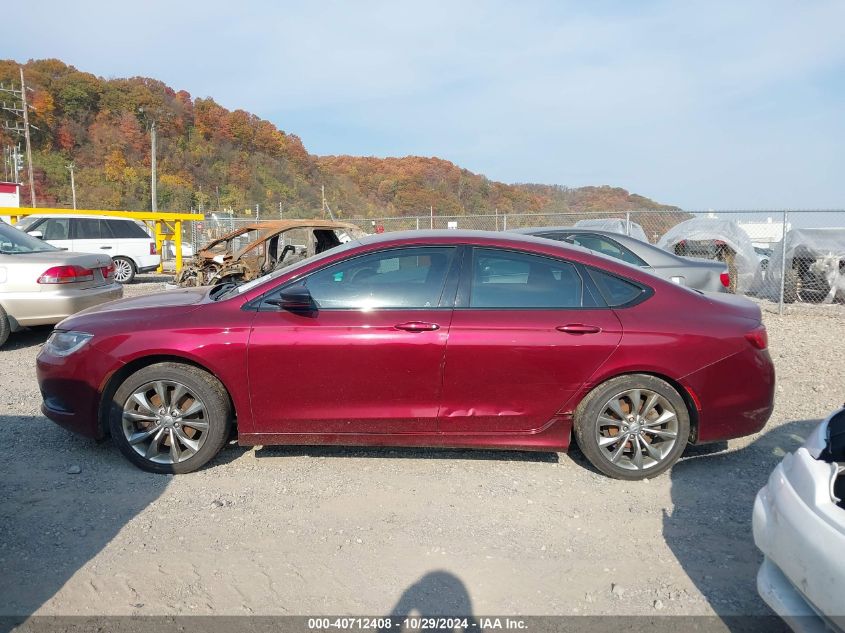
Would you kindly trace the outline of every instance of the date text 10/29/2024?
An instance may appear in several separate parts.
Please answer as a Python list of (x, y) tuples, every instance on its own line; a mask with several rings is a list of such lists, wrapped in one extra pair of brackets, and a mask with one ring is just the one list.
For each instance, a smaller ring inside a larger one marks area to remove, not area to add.
[(526, 621), (518, 618), (502, 617), (421, 617), (361, 617), (309, 618), (307, 624), (308, 630), (368, 630), (385, 631), (390, 630), (409, 631), (438, 630), (436, 631), (473, 630), (483, 631), (490, 630), (523, 630), (527, 629)]

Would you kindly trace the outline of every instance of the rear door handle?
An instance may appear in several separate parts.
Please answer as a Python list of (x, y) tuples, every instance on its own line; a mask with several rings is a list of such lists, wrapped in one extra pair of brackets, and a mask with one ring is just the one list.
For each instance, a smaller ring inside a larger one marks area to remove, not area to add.
[(438, 324), (434, 323), (415, 321), (401, 323), (394, 326), (397, 329), (412, 332), (421, 332), (438, 330), (440, 326)]
[(110, 250), (113, 248), (110, 246), (101, 246), (100, 249), (105, 250)]
[(580, 324), (568, 324), (555, 327), (557, 330), (563, 332), (571, 334), (592, 334), (601, 332), (601, 328), (597, 326)]

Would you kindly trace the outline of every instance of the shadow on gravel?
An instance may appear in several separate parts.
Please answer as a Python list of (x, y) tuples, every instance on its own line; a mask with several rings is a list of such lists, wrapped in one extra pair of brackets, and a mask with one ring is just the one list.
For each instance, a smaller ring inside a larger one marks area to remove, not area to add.
[(45, 343), (47, 339), (53, 331), (53, 325), (39, 326), (12, 333), (10, 334), (9, 338), (0, 351), (0, 355), (4, 352), (35, 347), (39, 347)]
[[(291, 457), (352, 458), (402, 459), (511, 461), (545, 463), (558, 463), (559, 457), (558, 453), (527, 451), (432, 448), (402, 447), (361, 447), (339, 446), (264, 446), (254, 452), (257, 459)], [(249, 450), (249, 447), (238, 447), (243, 451)]]
[[(100, 445), (62, 430), (44, 417), (0, 415), (0, 551), (0, 615), (23, 621), (57, 593), (68, 580), (99, 553), (127, 523), (162, 494), (171, 478), (142, 472), (127, 462), (109, 442)], [(111, 606), (98, 604), (98, 585), (116, 582), (116, 578), (100, 577), (92, 580), (89, 606), (95, 611), (108, 611)], [(7, 631), (12, 620), (4, 617), (0, 622), (0, 631)], [(166, 534), (167, 526), (153, 526), (150, 534), (153, 539), (158, 530)], [(145, 543), (139, 542), (137, 556), (145, 556)]]
[[(705, 447), (691, 449), (671, 471), (673, 512), (664, 514), (663, 533), (666, 542), (687, 574), (723, 621), (726, 628), (736, 633), (750, 630), (751, 619), (736, 616), (772, 616), (771, 612), (756, 592), (756, 574), (763, 557), (753, 543), (751, 520), (754, 498), (784, 454), (796, 450), (820, 421), (814, 419), (786, 423), (764, 434), (749, 446), (732, 452), (713, 453)], [(781, 620), (770, 617), (765, 619), (768, 632), (790, 631)], [(748, 605), (758, 605), (752, 614), (748, 612)]]
[[(389, 615), (394, 625), (402, 630), (404, 626), (404, 619), (411, 616), (425, 620), (434, 619), (426, 629), (436, 631), (479, 631), (479, 626), (473, 614), (470, 595), (463, 582), (455, 575), (446, 571), (434, 571), (426, 574), (405, 590)], [(437, 616), (449, 616), (453, 618), (467, 618), (467, 627), (446, 626), (445, 621), (441, 628), (436, 620)], [(416, 629), (424, 627), (409, 627)]]

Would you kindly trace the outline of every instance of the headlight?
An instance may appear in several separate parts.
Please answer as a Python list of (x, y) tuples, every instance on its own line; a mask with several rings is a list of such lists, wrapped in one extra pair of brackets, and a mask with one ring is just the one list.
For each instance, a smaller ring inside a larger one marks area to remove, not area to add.
[(53, 355), (63, 357), (73, 354), (84, 346), (94, 335), (88, 333), (75, 331), (54, 331), (48, 339), (45, 345), (46, 350)]

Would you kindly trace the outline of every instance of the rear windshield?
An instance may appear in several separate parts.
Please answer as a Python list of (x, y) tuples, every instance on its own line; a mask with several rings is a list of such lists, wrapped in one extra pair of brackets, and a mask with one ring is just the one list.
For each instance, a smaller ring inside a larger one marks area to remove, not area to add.
[(31, 236), (19, 229), (12, 227), (0, 221), (0, 254), (15, 254), (39, 252), (48, 252), (61, 250), (39, 239)]

